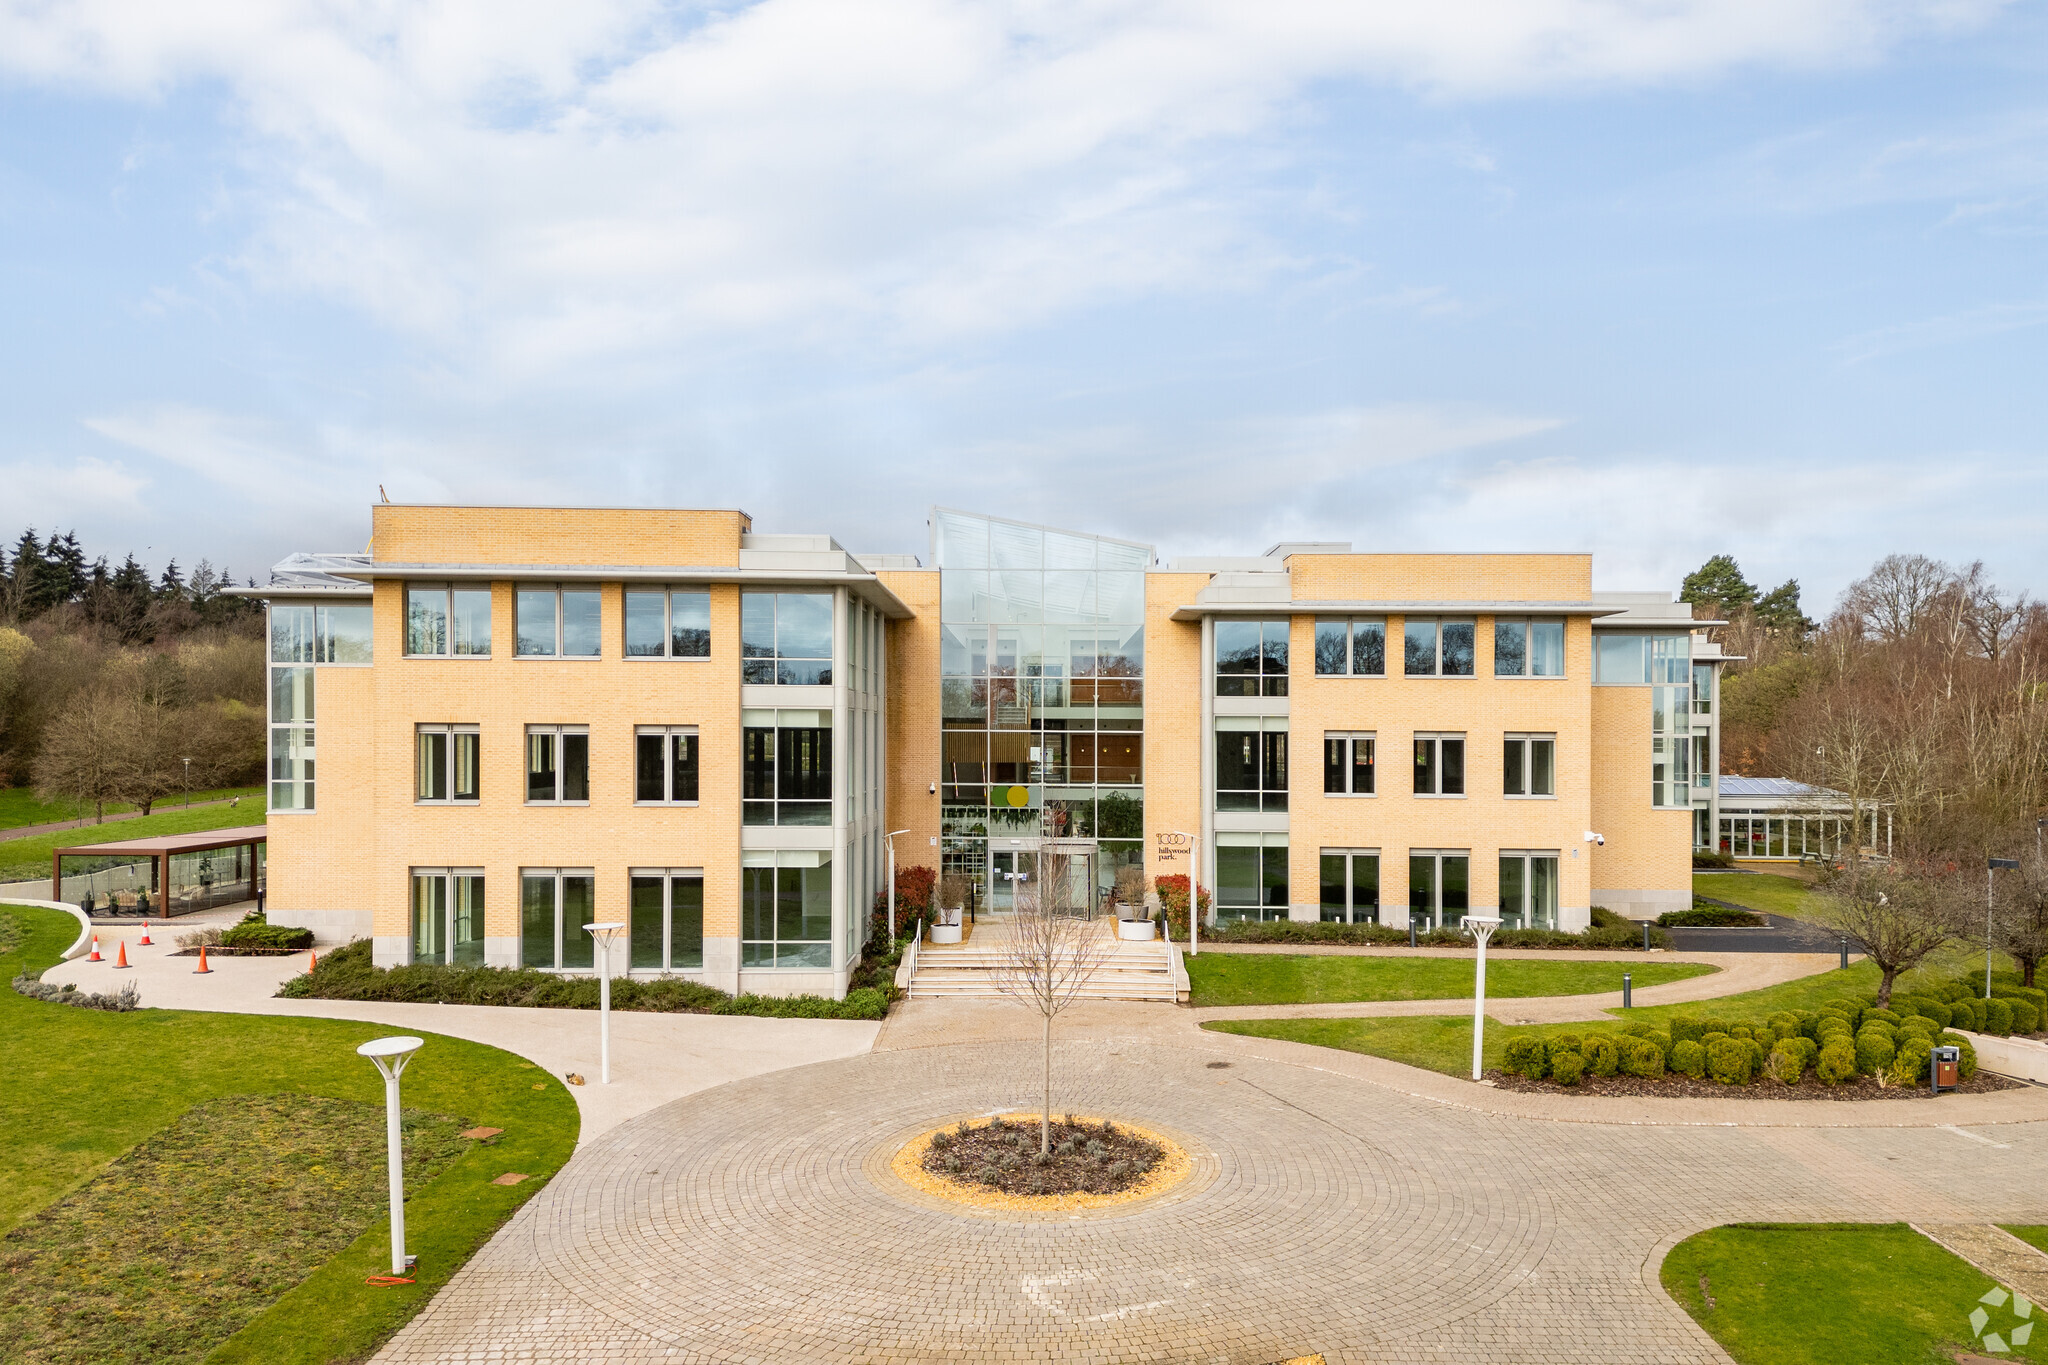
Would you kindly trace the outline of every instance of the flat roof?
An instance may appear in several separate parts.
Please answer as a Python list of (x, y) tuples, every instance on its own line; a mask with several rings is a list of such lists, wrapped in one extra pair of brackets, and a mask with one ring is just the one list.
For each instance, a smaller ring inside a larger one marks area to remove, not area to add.
[(185, 834), (175, 834), (53, 849), (55, 855), (89, 855), (127, 853), (148, 853), (153, 854), (195, 852), (267, 841), (267, 825), (226, 828)]

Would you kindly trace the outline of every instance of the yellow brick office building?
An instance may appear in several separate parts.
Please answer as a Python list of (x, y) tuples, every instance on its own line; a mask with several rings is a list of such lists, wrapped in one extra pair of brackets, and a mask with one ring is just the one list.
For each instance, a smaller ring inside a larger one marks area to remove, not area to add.
[(889, 863), (931, 865), (971, 880), (980, 912), (1000, 916), (1052, 836), (1105, 892), (1122, 866), (1199, 874), (1220, 918), (1330, 919), (1449, 925), (1474, 912), (1530, 927), (1584, 928), (1595, 904), (1642, 917), (1690, 904), (1690, 852), (1713, 828), (1718, 655), (1670, 595), (1594, 593), (1590, 556), (1575, 554), (1359, 554), (1342, 544), (1280, 544), (1259, 557), (1159, 560), (1149, 545), (935, 508), (927, 554), (854, 554), (826, 535), (760, 534), (736, 511), (422, 507), (375, 505), (367, 553), (295, 555), (274, 569), (271, 586), (269, 914), (337, 938), (371, 937), (377, 962), (444, 961), (590, 970), (589, 921), (627, 922), (621, 967), (687, 976), (730, 991), (843, 994)]

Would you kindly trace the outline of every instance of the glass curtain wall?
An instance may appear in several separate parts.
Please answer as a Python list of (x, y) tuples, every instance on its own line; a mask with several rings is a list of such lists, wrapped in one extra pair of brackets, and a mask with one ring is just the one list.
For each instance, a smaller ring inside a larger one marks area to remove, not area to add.
[[(1042, 832), (1100, 841), (1096, 875), (1101, 891), (1112, 887), (1118, 867), (1141, 862), (1143, 776), (1144, 572), (1154, 562), (1151, 547), (935, 508), (932, 561), (942, 574), (942, 871), (968, 876), (983, 897), (989, 837), (1038, 837)], [(1057, 830), (1042, 830), (1047, 802), (1063, 813)]]

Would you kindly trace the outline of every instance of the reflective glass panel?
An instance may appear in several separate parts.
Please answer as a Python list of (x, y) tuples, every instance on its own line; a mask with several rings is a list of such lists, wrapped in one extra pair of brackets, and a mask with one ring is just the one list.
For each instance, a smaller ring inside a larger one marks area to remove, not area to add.
[(1382, 676), (1386, 673), (1385, 652), (1385, 622), (1381, 620), (1362, 620), (1354, 623), (1352, 645), (1352, 673), (1356, 676)]
[(489, 588), (455, 588), (450, 594), (452, 609), (450, 621), (450, 654), (463, 657), (486, 657), (490, 655), (492, 643), (492, 594)]
[(1437, 670), (1436, 623), (1432, 620), (1409, 620), (1404, 622), (1404, 673), (1408, 676), (1434, 676)]
[(1495, 675), (1508, 677), (1525, 676), (1528, 670), (1527, 624), (1521, 621), (1495, 620)]
[(670, 595), (670, 653), (675, 658), (710, 658), (711, 642), (709, 592), (699, 591), (676, 591)]
[(665, 654), (667, 625), (665, 613), (667, 597), (663, 592), (629, 591), (624, 593), (625, 656), (629, 658), (661, 657)]
[[(407, 655), (438, 656), (448, 653), (448, 594), (445, 589), (408, 586), (406, 590), (407, 616)], [(307, 648), (310, 653), (310, 609), (308, 609), (308, 631)]]
[(515, 651), (520, 656), (555, 656), (557, 649), (557, 593), (552, 589), (522, 589), (515, 593)]
[(1530, 660), (1530, 675), (1540, 677), (1564, 677), (1564, 622), (1557, 620), (1539, 620), (1531, 623)]
[(583, 926), (595, 921), (594, 875), (586, 874), (564, 874), (561, 879), (563, 967), (588, 969), (594, 966), (594, 938)]

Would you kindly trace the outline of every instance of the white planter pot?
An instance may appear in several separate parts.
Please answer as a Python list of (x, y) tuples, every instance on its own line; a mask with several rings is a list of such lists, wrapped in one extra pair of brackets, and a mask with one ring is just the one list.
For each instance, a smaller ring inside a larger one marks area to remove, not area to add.
[(1155, 935), (1153, 922), (1149, 920), (1119, 920), (1117, 924), (1117, 935), (1120, 940), (1131, 941), (1148, 941), (1153, 939)]
[(957, 924), (934, 924), (930, 931), (931, 942), (936, 945), (945, 944), (958, 944), (962, 941), (963, 927)]

